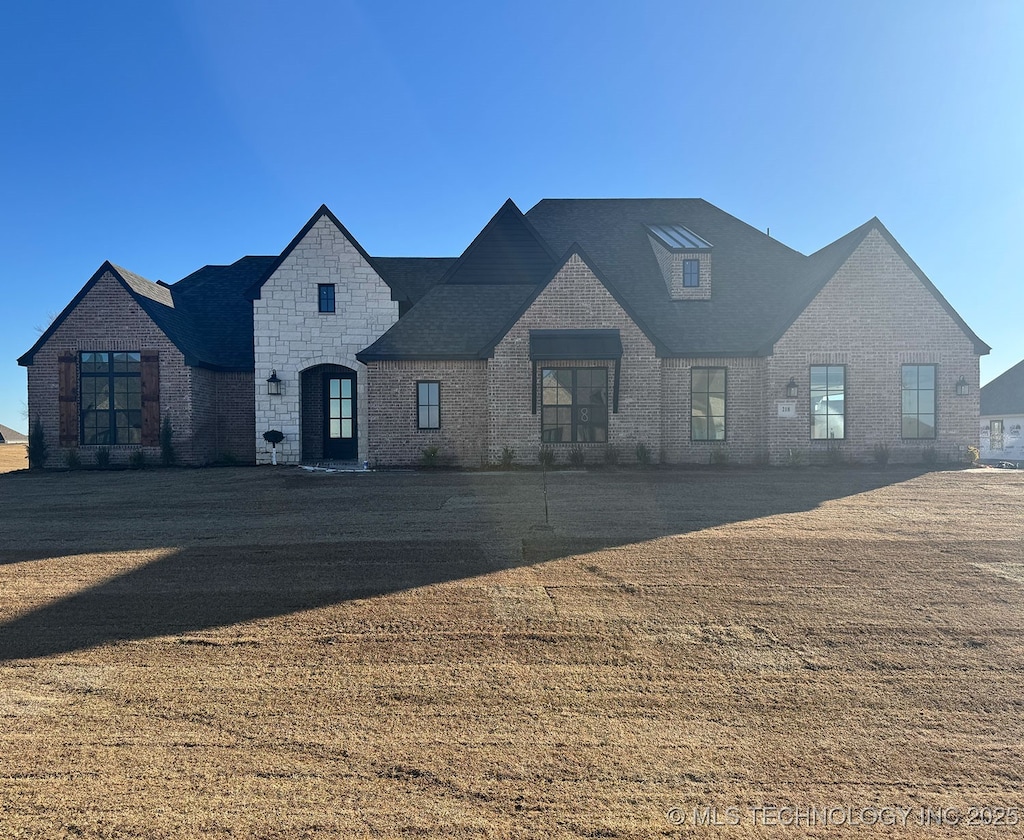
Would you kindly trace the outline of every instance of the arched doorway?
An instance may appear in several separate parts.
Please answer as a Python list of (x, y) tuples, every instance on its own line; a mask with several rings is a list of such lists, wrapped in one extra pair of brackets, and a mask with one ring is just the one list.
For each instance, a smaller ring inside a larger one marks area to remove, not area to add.
[(357, 372), (341, 365), (318, 365), (303, 371), (301, 375), (302, 401), (302, 461), (339, 460), (356, 460), (358, 456), (358, 439)]

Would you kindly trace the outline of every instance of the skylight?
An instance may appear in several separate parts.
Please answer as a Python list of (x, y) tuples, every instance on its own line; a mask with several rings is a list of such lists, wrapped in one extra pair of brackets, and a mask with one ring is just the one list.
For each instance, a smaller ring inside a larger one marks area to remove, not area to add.
[(683, 226), (682, 225), (647, 225), (648, 232), (654, 236), (666, 247), (671, 250), (695, 250), (712, 248), (711, 244)]

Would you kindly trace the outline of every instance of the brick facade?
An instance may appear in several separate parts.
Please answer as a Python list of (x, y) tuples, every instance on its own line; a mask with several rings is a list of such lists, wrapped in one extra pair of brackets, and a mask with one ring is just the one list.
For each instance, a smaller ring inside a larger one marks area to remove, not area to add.
[[(263, 441), (262, 433), (273, 428), (282, 432), (285, 438), (277, 447), (278, 463), (298, 463), (302, 457), (302, 371), (318, 365), (339, 365), (357, 372), (357, 412), (358, 457), (361, 461), (368, 457), (367, 428), (369, 421), (365, 366), (356, 360), (355, 354), (381, 336), (398, 318), (398, 303), (391, 300), (390, 288), (377, 274), (357, 247), (327, 215), (321, 215), (266, 281), (253, 305), (255, 364), (254, 389), (256, 462), (270, 463), (270, 446)], [(318, 284), (335, 284), (335, 312), (319, 313)], [(283, 383), (281, 396), (269, 396), (266, 380), (274, 370)]]

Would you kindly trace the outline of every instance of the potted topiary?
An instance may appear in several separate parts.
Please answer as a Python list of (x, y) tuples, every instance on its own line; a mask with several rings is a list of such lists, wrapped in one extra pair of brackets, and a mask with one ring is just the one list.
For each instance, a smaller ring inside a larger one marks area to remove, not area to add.
[(276, 445), (284, 440), (284, 434), (278, 430), (269, 430), (263, 433), (263, 439), (272, 445), (272, 465), (277, 465), (276, 452)]

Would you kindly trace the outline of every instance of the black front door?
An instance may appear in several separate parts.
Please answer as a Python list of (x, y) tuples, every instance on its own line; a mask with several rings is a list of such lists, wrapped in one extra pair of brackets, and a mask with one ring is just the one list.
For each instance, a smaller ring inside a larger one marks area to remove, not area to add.
[(324, 458), (334, 460), (354, 460), (358, 458), (357, 437), (356, 382), (355, 373), (347, 374), (327, 373), (324, 378)]

